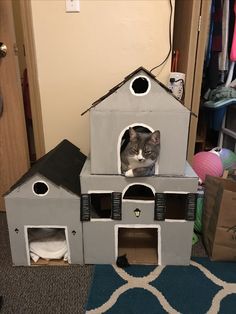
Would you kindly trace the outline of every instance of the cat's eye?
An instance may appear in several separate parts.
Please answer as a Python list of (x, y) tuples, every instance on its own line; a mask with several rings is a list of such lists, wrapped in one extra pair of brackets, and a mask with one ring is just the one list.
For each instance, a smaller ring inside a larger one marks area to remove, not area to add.
[(131, 148), (131, 153), (136, 154), (138, 154), (138, 150), (135, 148)]
[(145, 151), (146, 156), (147, 155), (149, 155), (153, 152), (149, 151)]

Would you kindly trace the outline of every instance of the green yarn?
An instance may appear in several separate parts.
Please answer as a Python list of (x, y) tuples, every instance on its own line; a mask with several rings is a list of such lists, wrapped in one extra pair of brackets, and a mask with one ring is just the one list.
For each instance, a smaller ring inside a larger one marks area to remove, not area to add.
[(202, 219), (203, 203), (204, 195), (203, 191), (202, 191), (198, 193), (197, 201), (196, 212), (196, 216), (194, 224), (194, 230), (199, 233), (203, 232), (202, 231)]

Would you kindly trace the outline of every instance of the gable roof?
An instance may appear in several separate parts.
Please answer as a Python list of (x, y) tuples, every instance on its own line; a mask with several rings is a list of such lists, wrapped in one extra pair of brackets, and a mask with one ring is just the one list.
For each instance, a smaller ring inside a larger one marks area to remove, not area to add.
[(38, 160), (35, 163), (10, 189), (5, 195), (9, 194), (13, 190), (21, 185), (25, 182), (30, 178), (36, 174), (40, 174), (58, 186), (61, 186), (77, 195), (81, 195), (80, 177), (80, 173), (87, 157), (80, 151), (80, 149), (67, 140), (65, 139), (54, 148)]
[(143, 71), (150, 77), (154, 80), (164, 89), (175, 98), (177, 99), (173, 94), (171, 90), (165, 85), (161, 82), (157, 80), (155, 76), (149, 71), (143, 67), (141, 66), (124, 78), (124, 80), (115, 86), (107, 93), (94, 102), (90, 107), (81, 114), (81, 116), (83, 115), (99, 104), (102, 101), (112, 94), (117, 90), (129, 80), (135, 75), (142, 70)]

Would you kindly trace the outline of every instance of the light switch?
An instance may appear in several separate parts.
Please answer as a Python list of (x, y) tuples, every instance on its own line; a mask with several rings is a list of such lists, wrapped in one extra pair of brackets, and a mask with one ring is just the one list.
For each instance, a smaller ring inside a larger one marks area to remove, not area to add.
[(66, 12), (70, 13), (73, 12), (80, 12), (80, 4), (79, 0), (65, 0), (66, 2)]

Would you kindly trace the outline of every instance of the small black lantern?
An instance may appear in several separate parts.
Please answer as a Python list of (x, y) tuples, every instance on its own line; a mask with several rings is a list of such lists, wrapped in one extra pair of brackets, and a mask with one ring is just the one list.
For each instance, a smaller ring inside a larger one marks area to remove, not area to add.
[(141, 211), (139, 208), (136, 208), (134, 211), (135, 215), (137, 218), (140, 217)]

